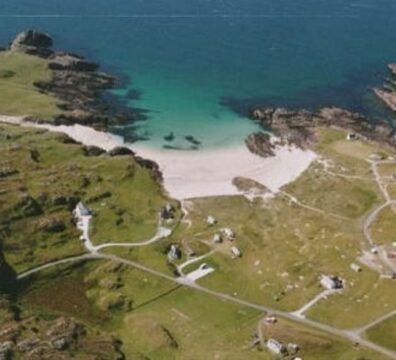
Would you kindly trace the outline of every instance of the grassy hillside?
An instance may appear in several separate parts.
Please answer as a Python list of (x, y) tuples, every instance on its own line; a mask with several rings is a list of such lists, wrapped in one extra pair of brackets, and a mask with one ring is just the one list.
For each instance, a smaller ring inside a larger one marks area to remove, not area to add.
[(150, 170), (141, 168), (131, 156), (111, 157), (107, 155), (88, 157), (79, 144), (65, 144), (63, 136), (40, 131), (3, 125), (0, 126), (0, 234), (4, 252), (9, 263), (19, 271), (60, 258), (82, 253), (84, 249), (79, 238), (79, 233), (72, 222), (72, 211), (77, 201), (82, 199), (94, 212), (92, 235), (99, 242), (103, 240), (118, 242), (127, 240), (137, 241), (152, 237), (156, 231), (158, 211), (167, 200), (162, 194), (160, 186), (153, 177)]
[(51, 79), (52, 73), (48, 68), (47, 60), (32, 56), (16, 51), (4, 51), (0, 53), (0, 114), (14, 116), (24, 116), (26, 115), (39, 117), (44, 119), (48, 119), (60, 113), (60, 109), (57, 106), (58, 101), (53, 97), (40, 93), (34, 85), (35, 81), (47, 81)]

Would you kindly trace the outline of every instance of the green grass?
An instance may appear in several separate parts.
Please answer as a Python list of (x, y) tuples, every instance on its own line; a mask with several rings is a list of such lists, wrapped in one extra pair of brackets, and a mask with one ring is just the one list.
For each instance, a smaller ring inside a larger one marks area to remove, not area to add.
[(319, 359), (328, 360), (336, 359), (338, 360), (361, 359), (385, 359), (385, 357), (363, 348), (349, 344), (340, 339), (295, 323), (279, 318), (276, 324), (269, 324), (263, 323), (262, 326), (263, 335), (267, 338), (274, 338), (285, 344), (291, 343), (298, 344), (300, 348), (297, 355), (304, 359), (313, 360)]
[[(156, 231), (159, 208), (168, 201), (162, 194), (161, 187), (152, 177), (149, 170), (141, 168), (131, 156), (112, 158), (106, 155), (94, 158), (85, 156), (80, 145), (60, 143), (58, 135), (10, 126), (0, 125), (0, 168), (11, 168), (15, 170), (14, 174), (1, 178), (0, 207), (1, 239), (7, 259), (19, 272), (36, 265), (60, 258), (84, 252), (79, 233), (72, 222), (72, 209), (69, 204), (56, 205), (53, 201), (61, 196), (68, 198), (72, 197), (86, 202), (95, 212), (91, 235), (94, 242), (99, 243), (106, 241), (118, 242), (129, 241), (141, 241), (151, 238)], [(55, 219), (64, 222), (65, 230), (58, 233), (48, 233), (39, 225), (50, 219)], [(31, 216), (22, 213), (21, 201), (28, 195), (41, 211)], [(31, 157), (33, 151), (40, 155), (36, 163)], [(104, 198), (99, 198), (102, 193), (109, 194)]]
[(371, 328), (366, 331), (366, 336), (369, 340), (393, 350), (396, 351), (396, 316), (393, 316), (377, 325)]
[(49, 81), (52, 75), (51, 71), (48, 67), (47, 61), (38, 57), (27, 55), (23, 53), (15, 51), (8, 51), (4, 52), (0, 52), (0, 114), (12, 116), (32, 116), (49, 119), (61, 112), (57, 106), (58, 102), (54, 97), (40, 93), (34, 85), (35, 81)]
[(383, 245), (389, 245), (396, 241), (396, 214), (395, 210), (391, 207), (387, 207), (381, 211), (376, 219), (372, 225), (370, 230), (373, 237), (378, 244)]
[[(361, 326), (396, 308), (393, 283), (365, 267), (360, 274), (350, 270), (350, 264), (357, 261), (366, 245), (362, 232), (362, 223), (368, 212), (382, 201), (365, 157), (378, 149), (375, 145), (357, 142), (344, 143), (342, 131), (322, 131), (318, 152), (335, 163), (332, 171), (361, 177), (357, 179), (348, 179), (324, 173), (320, 165), (314, 164), (299, 178), (284, 189), (305, 204), (317, 208), (319, 212), (300, 207), (279, 194), (272, 199), (249, 201), (241, 196), (198, 199), (189, 202), (191, 227), (176, 222), (174, 235), (145, 248), (110, 248), (105, 251), (171, 275), (173, 268), (167, 263), (166, 250), (171, 243), (178, 243), (183, 250), (183, 263), (187, 248), (192, 248), (200, 255), (215, 249), (213, 256), (187, 267), (186, 272), (193, 270), (203, 261), (211, 265), (217, 270), (198, 282), (202, 285), (259, 304), (289, 311), (298, 309), (320, 292), (319, 278), (320, 274), (336, 274), (346, 280), (347, 286), (343, 293), (321, 301), (307, 313), (310, 318), (342, 328)], [(16, 169), (12, 173), (0, 179), (0, 201), (1, 237), (8, 262), (19, 271), (55, 259), (83, 252), (79, 235), (71, 221), (71, 209), (66, 205), (55, 205), (53, 200), (60, 196), (74, 196), (83, 200), (95, 212), (91, 234), (94, 243), (113, 242), (137, 242), (147, 240), (155, 234), (160, 207), (168, 201), (149, 171), (140, 167), (131, 156), (111, 158), (105, 154), (94, 158), (85, 156), (80, 146), (60, 143), (59, 136), (40, 131), (0, 125), (0, 168)], [(178, 286), (171, 282), (120, 264), (96, 261), (80, 266), (68, 266), (52, 269), (29, 279), (27, 291), (22, 294), (22, 305), (44, 316), (70, 314), (103, 330), (113, 333), (123, 341), (123, 348), (128, 358), (173, 359), (242, 359), (272, 359), (268, 352), (250, 347), (251, 336), (256, 332), (262, 313)], [(276, 334), (286, 341), (298, 340), (303, 346), (301, 354), (304, 359), (357, 359), (365, 354), (372, 359), (382, 358), (345, 342), (294, 324), (281, 322)], [(213, 235), (224, 227), (231, 227), (236, 233), (235, 243), (212, 244)], [(63, 232), (52, 234), (43, 231), (39, 224), (46, 218), (55, 218), (65, 223)], [(41, 212), (28, 215), (20, 197), (30, 195), (29, 212), (39, 204)], [(238, 259), (231, 259), (231, 245), (239, 247), (244, 255)], [(219, 222), (212, 228), (206, 224), (207, 215), (214, 215)], [(32, 160), (32, 153), (38, 155), (38, 161)], [(388, 228), (387, 221), (380, 226)]]

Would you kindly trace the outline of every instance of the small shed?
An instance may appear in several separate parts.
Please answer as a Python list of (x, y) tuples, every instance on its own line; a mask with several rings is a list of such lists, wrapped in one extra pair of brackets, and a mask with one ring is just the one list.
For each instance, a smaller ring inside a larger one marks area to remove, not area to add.
[(230, 228), (224, 228), (223, 227), (222, 232), (227, 239), (231, 241), (235, 240), (235, 236), (236, 238), (234, 231)]
[(336, 276), (323, 275), (321, 278), (320, 282), (323, 287), (330, 290), (333, 289), (342, 289), (343, 287), (343, 281), (339, 278)]
[(220, 234), (217, 233), (217, 235), (216, 233), (213, 237), (213, 242), (216, 243), (220, 243), (222, 242), (222, 238)]

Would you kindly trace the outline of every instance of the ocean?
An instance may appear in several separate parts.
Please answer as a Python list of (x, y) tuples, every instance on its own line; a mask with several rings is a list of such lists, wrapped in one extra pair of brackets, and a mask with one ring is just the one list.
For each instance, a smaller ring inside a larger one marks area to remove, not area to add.
[[(327, 105), (335, 105), (362, 112), (373, 117), (393, 117), (372, 94), (371, 87), (382, 84), (387, 74), (386, 64), (396, 60), (396, 2), (392, 0), (158, 0), (66, 0), (16, 0), (10, 1), (0, 0), (0, 43), (5, 44), (22, 30), (33, 28), (49, 32), (56, 42), (56, 48), (76, 52), (101, 63), (103, 70), (117, 74), (122, 80), (120, 87), (111, 92), (124, 104), (147, 111), (147, 120), (111, 129), (115, 133), (123, 135), (128, 141), (139, 137), (141, 143), (156, 148), (167, 146), (190, 150), (194, 145), (186, 137), (192, 137), (201, 144), (200, 148), (224, 147), (242, 143), (245, 137), (257, 128), (245, 115), (256, 105), (301, 107), (312, 109)], [(174, 141), (167, 141), (163, 138), (172, 134)]]

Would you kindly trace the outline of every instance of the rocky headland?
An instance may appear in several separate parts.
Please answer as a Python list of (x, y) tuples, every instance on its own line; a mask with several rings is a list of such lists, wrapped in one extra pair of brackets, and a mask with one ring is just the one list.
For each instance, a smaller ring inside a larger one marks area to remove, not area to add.
[[(117, 82), (116, 78), (99, 70), (99, 64), (89, 61), (78, 55), (66, 52), (57, 52), (52, 49), (54, 41), (48, 34), (32, 30), (19, 33), (6, 50), (17, 51), (45, 59), (53, 75), (51, 81), (38, 81), (34, 84), (41, 93), (50, 95), (59, 100), (59, 107), (61, 111), (51, 122), (57, 124), (71, 125), (77, 123), (92, 126), (96, 128), (105, 129), (111, 124), (120, 124), (130, 121), (142, 120), (146, 118), (142, 110), (121, 108), (118, 104), (111, 103), (104, 98), (104, 92), (114, 87)], [(39, 122), (47, 121), (44, 119), (30, 119)]]
[[(303, 110), (292, 110), (283, 108), (259, 107), (252, 111), (250, 118), (258, 122), (264, 131), (251, 134), (246, 140), (246, 144), (251, 152), (264, 157), (272, 156), (277, 145), (288, 145), (297, 147), (303, 149), (310, 149), (316, 143), (315, 129), (319, 127), (332, 127), (346, 130), (351, 133), (356, 134), (369, 140), (377, 141), (392, 147), (396, 147), (396, 134), (394, 129), (385, 121), (374, 123), (359, 113), (355, 113), (347, 110), (335, 107), (325, 107), (315, 112)], [(272, 133), (275, 137), (268, 136), (268, 133)]]

